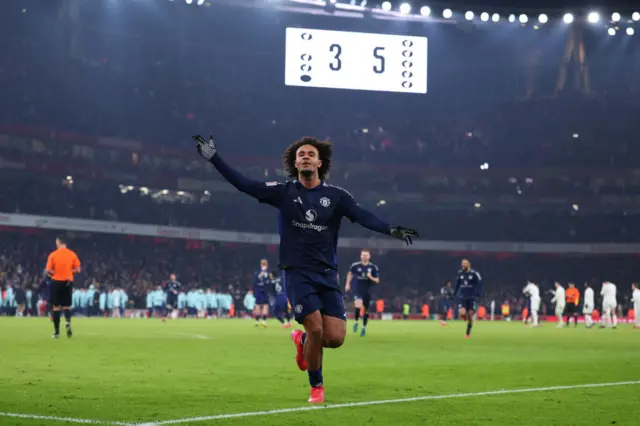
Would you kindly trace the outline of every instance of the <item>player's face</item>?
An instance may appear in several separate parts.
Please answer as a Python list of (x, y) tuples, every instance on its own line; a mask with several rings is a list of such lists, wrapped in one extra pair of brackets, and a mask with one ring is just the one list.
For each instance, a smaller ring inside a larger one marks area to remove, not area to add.
[(319, 159), (319, 155), (318, 151), (314, 146), (310, 145), (304, 145), (297, 149), (296, 155), (295, 166), (299, 173), (311, 174), (315, 174), (322, 165), (322, 161)]
[(170, 276), (170, 280), (174, 281), (176, 280), (176, 276), (175, 274), (171, 274)]
[(463, 259), (461, 263), (461, 266), (463, 270), (469, 270), (470, 268), (470, 263), (467, 259)]
[(261, 261), (261, 269), (262, 271), (266, 271), (268, 268), (268, 262), (266, 260), (262, 260), (264, 261)]
[(370, 261), (371, 255), (369, 252), (364, 251), (362, 252), (361, 253), (361, 260), (363, 263), (367, 263)]

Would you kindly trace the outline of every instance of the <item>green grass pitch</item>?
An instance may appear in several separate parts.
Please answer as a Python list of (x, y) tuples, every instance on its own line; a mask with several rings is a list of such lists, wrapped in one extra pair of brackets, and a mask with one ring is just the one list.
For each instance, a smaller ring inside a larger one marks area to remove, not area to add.
[[(323, 369), (328, 409), (304, 410), (309, 389), (307, 375), (296, 368), (290, 333), (273, 320), (268, 329), (254, 328), (252, 320), (175, 320), (165, 323), (152, 319), (73, 319), (74, 338), (51, 339), (52, 327), (47, 319), (2, 317), (0, 327), (0, 425), (44, 425), (79, 424), (80, 420), (156, 425), (175, 419), (181, 425), (459, 425), (640, 425), (640, 332), (625, 324), (614, 330), (576, 328), (558, 329), (548, 323), (535, 330), (519, 323), (477, 322), (471, 339), (464, 340), (464, 323), (454, 322), (445, 327), (434, 321), (371, 321), (366, 338), (350, 333), (351, 322), (344, 347), (326, 351)], [(433, 398), (370, 405), (331, 407), (337, 404), (401, 399), (425, 396)], [(251, 416), (211, 418), (188, 422), (190, 417), (259, 412)], [(599, 387), (578, 387), (584, 384), (636, 382)], [(267, 410), (294, 409), (283, 413), (262, 413)], [(501, 390), (505, 393), (459, 396)], [(30, 416), (71, 418), (64, 421)], [(566, 385), (563, 389), (532, 390)], [(28, 417), (8, 417), (12, 413)]]

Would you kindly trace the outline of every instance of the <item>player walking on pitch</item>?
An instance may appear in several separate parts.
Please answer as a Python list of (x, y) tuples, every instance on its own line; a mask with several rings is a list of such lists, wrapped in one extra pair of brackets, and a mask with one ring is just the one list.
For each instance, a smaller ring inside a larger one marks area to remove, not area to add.
[(338, 348), (343, 344), (346, 332), (346, 315), (337, 273), (337, 245), (341, 219), (345, 217), (367, 228), (403, 240), (407, 246), (418, 233), (414, 230), (388, 224), (362, 208), (346, 190), (323, 182), (331, 167), (332, 145), (309, 136), (293, 143), (284, 152), (284, 166), (293, 181), (264, 183), (246, 178), (228, 165), (217, 152), (217, 147), (212, 137), (207, 141), (200, 136), (194, 136), (199, 154), (214, 165), (223, 177), (239, 190), (279, 210), (280, 256), (280, 266), (283, 280), (289, 300), (294, 307), (295, 319), (304, 326), (305, 332), (297, 330), (292, 333), (297, 352), (296, 361), (301, 370), (308, 370), (311, 395), (308, 401), (312, 403), (324, 403), (324, 392), (322, 372), (323, 362), (323, 348)]
[(617, 317), (616, 313), (617, 303), (617, 290), (616, 285), (610, 282), (605, 282), (602, 284), (601, 295), (603, 298), (602, 306), (603, 314), (603, 322), (600, 328), (611, 327), (617, 329)]
[(530, 310), (532, 318), (532, 327), (539, 327), (538, 317), (538, 313), (540, 308), (541, 301), (539, 289), (537, 285), (532, 282), (528, 281), (522, 292), (530, 298)]
[(568, 288), (565, 292), (566, 302), (566, 314), (567, 318), (566, 323), (567, 327), (569, 327), (571, 319), (574, 318), (574, 328), (577, 328), (578, 320), (578, 307), (580, 298), (580, 294), (574, 283), (570, 282)]
[(559, 282), (555, 282), (555, 291), (554, 296), (551, 302), (555, 302), (555, 314), (557, 318), (557, 328), (563, 328), (564, 326), (563, 317), (563, 313), (566, 305), (565, 296), (565, 290)]
[(371, 302), (371, 287), (380, 283), (379, 268), (370, 261), (371, 255), (370, 250), (364, 249), (361, 252), (361, 258), (360, 262), (354, 262), (351, 266), (346, 279), (345, 292), (351, 291), (351, 284), (355, 277), (355, 289), (354, 316), (355, 322), (353, 328), (353, 333), (357, 332), (359, 323), (360, 311), (364, 309), (363, 320), (363, 325), (361, 331), (361, 337), (366, 336), (366, 329), (368, 321), (368, 314)]
[(268, 270), (269, 265), (267, 259), (262, 259), (260, 262), (260, 269), (255, 272), (254, 276), (253, 291), (254, 289), (255, 303), (254, 314), (256, 323), (254, 324), (257, 328), (260, 324), (260, 319), (262, 319), (261, 325), (265, 328), (267, 327), (267, 318), (269, 314), (269, 285), (273, 278)]
[(593, 328), (594, 324), (592, 316), (593, 310), (595, 309), (595, 305), (594, 292), (589, 283), (585, 283), (584, 300), (583, 309), (583, 313), (585, 320), (586, 328)]
[(481, 295), (482, 287), (482, 279), (479, 273), (472, 269), (469, 259), (463, 259), (461, 263), (461, 268), (458, 272), (456, 280), (456, 286), (454, 292), (461, 305), (460, 316), (466, 316), (467, 322), (467, 326), (465, 338), (470, 338), (473, 322), (473, 316), (475, 313), (475, 299)]
[(640, 288), (637, 283), (632, 283), (632, 300), (634, 308), (635, 316), (635, 322), (634, 329), (640, 329)]

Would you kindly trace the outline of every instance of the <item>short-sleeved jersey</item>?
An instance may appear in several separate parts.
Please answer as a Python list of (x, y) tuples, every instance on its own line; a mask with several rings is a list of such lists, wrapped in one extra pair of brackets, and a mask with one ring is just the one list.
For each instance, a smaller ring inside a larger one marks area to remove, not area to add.
[(73, 281), (73, 269), (80, 268), (80, 262), (75, 252), (65, 247), (60, 247), (54, 251), (49, 255), (46, 267), (46, 270), (51, 272), (51, 278), (56, 281)]
[(253, 282), (254, 293), (259, 292), (268, 292), (270, 289), (270, 285), (271, 281), (269, 272), (267, 271), (257, 270), (254, 275), (254, 284)]
[(465, 271), (461, 269), (458, 271), (456, 279), (456, 287), (453, 293), (461, 299), (474, 299), (480, 295), (482, 290), (482, 279), (479, 273), (472, 269)]
[(172, 293), (176, 295), (180, 292), (181, 284), (179, 281), (175, 280), (169, 280), (167, 283), (166, 287), (166, 291)]
[(353, 278), (354, 286), (355, 291), (359, 293), (369, 293), (372, 286), (376, 284), (366, 276), (370, 273), (375, 278), (379, 278), (379, 270), (378, 266), (371, 262), (365, 264), (360, 261), (353, 263), (350, 268), (351, 273)]
[(584, 295), (584, 305), (588, 307), (594, 308), (595, 306), (594, 292), (592, 288), (588, 286), (585, 290)]
[(539, 287), (535, 284), (531, 282), (529, 282), (525, 288), (524, 287), (523, 293), (532, 299), (540, 299), (540, 294)]
[(271, 281), (272, 291), (274, 296), (277, 297), (286, 297), (286, 289), (283, 282), (282, 281), (281, 277), (276, 277)]
[(441, 295), (442, 299), (446, 301), (450, 301), (454, 299), (455, 294), (454, 293), (454, 289), (450, 286), (443, 286), (441, 289)]

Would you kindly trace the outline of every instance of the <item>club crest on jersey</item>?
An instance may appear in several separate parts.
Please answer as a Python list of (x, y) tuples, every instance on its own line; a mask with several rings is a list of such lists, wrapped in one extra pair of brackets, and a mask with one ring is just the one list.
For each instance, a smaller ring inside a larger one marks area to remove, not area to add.
[(317, 217), (317, 213), (314, 210), (310, 209), (306, 211), (305, 215), (305, 219), (310, 222), (314, 222), (315, 221)]
[(330, 199), (326, 197), (322, 197), (319, 201), (320, 201), (320, 204), (324, 207), (329, 207), (331, 203)]

